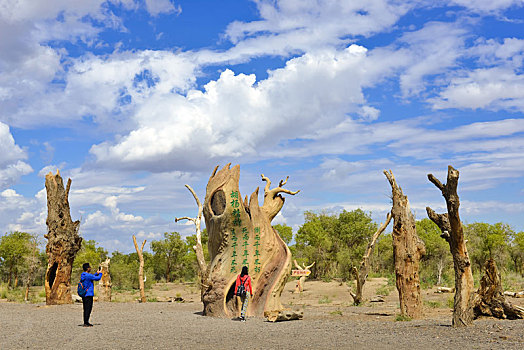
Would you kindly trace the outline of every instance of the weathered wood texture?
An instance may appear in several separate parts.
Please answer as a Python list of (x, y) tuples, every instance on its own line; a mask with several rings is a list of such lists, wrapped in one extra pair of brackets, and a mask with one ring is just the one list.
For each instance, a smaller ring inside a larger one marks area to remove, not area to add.
[(98, 300), (104, 302), (111, 302), (112, 286), (110, 272), (110, 259), (108, 258), (103, 262), (101, 264), (101, 270), (103, 274), (101, 279), (98, 285)]
[(46, 305), (65, 304), (72, 303), (71, 290), (71, 278), (72, 266), (76, 255), (81, 246), (82, 239), (78, 233), (80, 221), (72, 221), (70, 214), (70, 210), (68, 198), (71, 183), (71, 179), (68, 180), (67, 187), (65, 188), (61, 177), (59, 171), (55, 174), (50, 173), (46, 175), (45, 184), (47, 195), (47, 200), (48, 214), (46, 222), (48, 231), (44, 237), (48, 239), (46, 247), (46, 251), (48, 258), (48, 264), (45, 279)]
[(145, 303), (147, 300), (145, 295), (144, 274), (144, 266), (143, 249), (145, 245), (146, 241), (145, 239), (139, 249), (136, 239), (136, 238), (133, 234), (133, 239), (134, 245), (138, 255), (139, 261), (139, 278), (140, 298), (140, 302)]
[(520, 319), (524, 318), (524, 308), (512, 305), (510, 302), (506, 301), (501, 284), (500, 273), (499, 275), (494, 259), (489, 259), (485, 265), (485, 273), (480, 282), (480, 287), (475, 295), (473, 303), (474, 305), (473, 310), (475, 318), (482, 316), (490, 316), (502, 319)]
[(363, 301), (363, 287), (366, 282), (369, 270), (370, 262), (370, 258), (372, 255), (374, 247), (378, 238), (385, 229), (386, 229), (390, 222), (392, 217), (391, 212), (387, 214), (386, 220), (377, 230), (372, 237), (370, 242), (369, 242), (365, 253), (358, 269), (355, 267), (353, 267), (353, 271), (356, 279), (356, 293), (350, 292), (350, 294), (352, 297), (355, 305), (360, 305)]
[(428, 174), (428, 178), (441, 192), (446, 201), (447, 209), (447, 213), (443, 214), (438, 214), (429, 207), (426, 208), (428, 216), (431, 220), (437, 224), (442, 233), (441, 237), (445, 239), (449, 244), (451, 253), (453, 258), (455, 274), (455, 291), (453, 316), (452, 323), (454, 327), (461, 327), (471, 325), (473, 321), (473, 313), (474, 283), (471, 265), (464, 237), (463, 229), (459, 214), (459, 209), (460, 203), (457, 191), (459, 175), (459, 171), (448, 165), (447, 183), (443, 184), (436, 178), (432, 174)]
[[(304, 289), (305, 285), (305, 281), (307, 277), (308, 276), (302, 276), (297, 280), (296, 287), (294, 293), (302, 293)], [(315, 262), (307, 266), (302, 267), (302, 266), (298, 264), (296, 260), (294, 260), (294, 263), (297, 269), (301, 270), (310, 271), (310, 269), (314, 266)]]
[(192, 187), (186, 184), (186, 188), (190, 191), (194, 198), (196, 202), (198, 210), (196, 218), (186, 217), (175, 218), (175, 222), (183, 220), (187, 220), (193, 222), (195, 226), (196, 236), (196, 244), (192, 247), (195, 252), (197, 262), (199, 269), (201, 300), (203, 303), (204, 292), (208, 287), (207, 283), (208, 273), (208, 267), (205, 258), (202, 243), (201, 222), (203, 211), (203, 207), (198, 197)]
[(407, 196), (403, 194), (402, 189), (397, 183), (391, 170), (383, 172), (390, 183), (392, 190), (392, 197), (393, 205), (391, 213), (394, 221), (393, 232), (393, 246), (396, 281), (396, 285), (399, 295), (401, 314), (415, 319), (422, 317), (422, 302), (420, 286), (420, 279), (419, 270), (421, 257), (425, 255), (425, 246), (423, 241), (417, 236), (414, 216), (412, 214)]
[(217, 166), (209, 180), (206, 190), (203, 212), (209, 236), (208, 248), (211, 259), (203, 299), (205, 315), (231, 317), (236, 315), (234, 288), (236, 278), (243, 266), (249, 266), (249, 273), (252, 278), (253, 294), (247, 310), (247, 316), (262, 316), (266, 312), (283, 311), (280, 296), (291, 269), (291, 254), (287, 246), (271, 225), (271, 220), (278, 214), (284, 203), (284, 199), (280, 193), (297, 194), (283, 188), (285, 181), (280, 181), (278, 188), (270, 189), (270, 180), (262, 174), (262, 180), (266, 182), (263, 207), (258, 204), (258, 187), (251, 195), (248, 203), (247, 195), (243, 201), (239, 189), (240, 167), (237, 165), (231, 168), (229, 164), (219, 171)]

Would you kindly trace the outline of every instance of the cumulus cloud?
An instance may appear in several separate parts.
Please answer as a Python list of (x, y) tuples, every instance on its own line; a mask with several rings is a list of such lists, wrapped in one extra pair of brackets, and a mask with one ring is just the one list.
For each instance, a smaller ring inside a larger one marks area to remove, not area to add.
[(176, 6), (169, 0), (145, 0), (146, 6), (147, 11), (153, 16), (157, 16), (160, 14), (164, 14), (175, 13), (180, 14), (182, 10), (180, 5)]

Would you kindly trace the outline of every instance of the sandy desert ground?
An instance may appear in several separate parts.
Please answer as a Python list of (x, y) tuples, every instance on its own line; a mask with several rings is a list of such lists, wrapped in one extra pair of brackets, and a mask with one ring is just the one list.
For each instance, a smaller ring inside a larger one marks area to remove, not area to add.
[[(282, 296), (283, 303), (288, 307), (304, 311), (304, 320), (297, 321), (270, 323), (261, 318), (250, 318), (244, 323), (228, 319), (205, 317), (201, 315), (201, 304), (196, 286), (188, 284), (170, 284), (156, 285), (149, 293), (149, 299), (181, 296), (186, 302), (150, 302), (143, 304), (135, 302), (136, 294), (128, 293), (116, 293), (115, 300), (127, 302), (95, 303), (91, 321), (96, 327), (82, 328), (82, 308), (80, 304), (57, 306), (46, 306), (42, 304), (23, 304), (0, 302), (0, 349), (232, 349), (236, 348), (251, 349), (390, 349), (394, 348), (419, 349), (524, 349), (524, 320), (512, 320), (478, 319), (473, 326), (466, 329), (455, 329), (451, 327), (451, 309), (447, 306), (452, 294), (437, 294), (432, 290), (422, 291), (425, 302), (425, 316), (424, 320), (396, 321), (398, 310), (398, 297), (395, 290), (389, 287), (390, 292), (384, 302), (368, 303), (358, 307), (352, 306), (347, 284), (337, 282), (307, 281), (305, 292), (299, 295), (293, 293), (294, 281), (287, 284)], [(365, 297), (369, 299), (388, 289), (386, 279), (371, 279), (365, 287)], [(511, 299), (515, 303), (524, 307), (524, 299)]]

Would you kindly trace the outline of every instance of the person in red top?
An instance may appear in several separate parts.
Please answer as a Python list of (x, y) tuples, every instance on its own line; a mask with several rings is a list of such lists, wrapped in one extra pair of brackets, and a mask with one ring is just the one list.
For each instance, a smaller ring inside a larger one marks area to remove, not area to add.
[[(235, 295), (237, 295), (237, 301), (238, 313), (240, 321), (246, 322), (245, 316), (250, 297), (253, 293), (252, 291), (251, 278), (248, 274), (248, 267), (243, 265), (242, 269), (241, 274), (238, 275), (235, 286)], [(238, 289), (240, 285), (243, 285), (246, 292), (245, 295), (241, 296), (238, 295)]]

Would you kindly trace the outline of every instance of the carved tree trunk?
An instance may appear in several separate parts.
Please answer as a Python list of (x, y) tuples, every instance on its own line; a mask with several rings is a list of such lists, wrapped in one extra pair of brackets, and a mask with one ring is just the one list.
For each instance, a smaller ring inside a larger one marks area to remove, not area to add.
[(141, 302), (144, 303), (147, 301), (145, 294), (144, 277), (144, 266), (143, 249), (146, 242), (146, 240), (144, 240), (140, 248), (138, 246), (136, 239), (136, 238), (133, 234), (133, 242), (139, 258), (139, 285), (141, 298), (140, 299)]
[[(301, 276), (297, 281), (296, 287), (295, 289), (295, 293), (299, 293), (303, 292), (305, 285), (305, 281), (307, 277), (308, 276)], [(315, 262), (307, 266), (303, 267), (298, 264), (296, 260), (294, 260), (294, 263), (297, 269), (301, 270), (310, 271), (310, 268), (314, 266)]]
[(414, 216), (412, 214), (407, 196), (403, 194), (402, 189), (398, 186), (391, 170), (384, 172), (392, 188), (392, 194), (393, 206), (391, 212), (394, 220), (393, 233), (393, 246), (396, 280), (396, 286), (399, 294), (401, 314), (413, 318), (420, 318), (422, 315), (422, 302), (420, 290), (420, 280), (419, 271), (420, 259), (425, 253), (425, 246), (422, 240), (417, 236)]
[(354, 300), (354, 304), (357, 305), (361, 304), (363, 300), (362, 294), (363, 292), (363, 287), (366, 281), (368, 275), (370, 262), (370, 258), (373, 252), (374, 246), (377, 240), (380, 235), (386, 228), (389, 224), (392, 217), (391, 212), (389, 212), (386, 219), (385, 223), (381, 224), (377, 231), (376, 231), (368, 245), (367, 249), (364, 255), (360, 265), (360, 269), (353, 267), (354, 272), (356, 280), (356, 293), (349, 292)]
[(72, 303), (71, 290), (71, 286), (70, 282), (73, 262), (76, 255), (81, 246), (82, 239), (78, 234), (80, 221), (73, 222), (71, 218), (68, 197), (71, 184), (71, 179), (69, 179), (65, 190), (59, 170), (55, 176), (51, 173), (46, 175), (45, 184), (47, 195), (48, 215), (46, 223), (48, 228), (48, 232), (44, 237), (48, 239), (46, 250), (48, 258), (48, 264), (45, 279), (46, 305), (48, 305)]
[(475, 318), (482, 316), (490, 316), (502, 319), (520, 319), (524, 318), (524, 308), (512, 305), (510, 302), (506, 301), (501, 284), (500, 276), (495, 263), (493, 259), (489, 259), (484, 266), (486, 271), (480, 282), (480, 286), (474, 298), (473, 304), (474, 304), (473, 310)]
[(110, 302), (111, 300), (112, 286), (110, 273), (109, 269), (110, 263), (110, 259), (108, 258), (103, 262), (101, 264), (101, 270), (103, 274), (101, 279), (98, 285), (99, 291), (98, 296), (98, 300), (104, 302)]
[(440, 189), (447, 205), (447, 214), (438, 214), (428, 207), (426, 208), (429, 218), (438, 225), (442, 233), (441, 237), (445, 239), (449, 244), (451, 253), (453, 258), (455, 274), (455, 291), (453, 318), (452, 323), (454, 327), (459, 327), (471, 325), (473, 321), (473, 308), (474, 286), (470, 260), (464, 238), (463, 228), (460, 220), (459, 211), (460, 202), (457, 191), (459, 171), (448, 165), (447, 183), (444, 185), (431, 174), (428, 174), (428, 178), (436, 187)]
[(282, 188), (287, 180), (280, 182), (279, 187), (270, 190), (270, 180), (263, 175), (261, 180), (266, 181), (264, 193), (264, 204), (260, 208), (258, 200), (258, 187), (252, 194), (248, 204), (247, 195), (243, 202), (239, 190), (240, 167), (236, 165), (231, 169), (229, 164), (219, 171), (217, 166), (210, 177), (207, 187), (203, 211), (209, 236), (208, 246), (211, 259), (206, 287), (203, 298), (205, 315), (231, 317), (237, 314), (234, 293), (234, 284), (242, 266), (248, 266), (254, 294), (250, 300), (247, 312), (248, 316), (259, 316), (277, 313), (283, 309), (280, 296), (291, 269), (291, 254), (287, 246), (276, 231), (271, 227), (271, 222), (281, 209), (285, 199), (278, 193), (297, 194)]
[(198, 208), (198, 212), (196, 218), (185, 217), (175, 218), (175, 222), (183, 220), (188, 220), (194, 223), (196, 232), (196, 245), (192, 247), (195, 252), (197, 261), (199, 269), (200, 282), (201, 296), (201, 300), (203, 303), (204, 292), (208, 287), (207, 283), (208, 273), (208, 267), (205, 260), (201, 238), (201, 221), (203, 210), (203, 208), (199, 199), (195, 192), (190, 186), (186, 184), (186, 188), (190, 191), (194, 198), (196, 202)]

